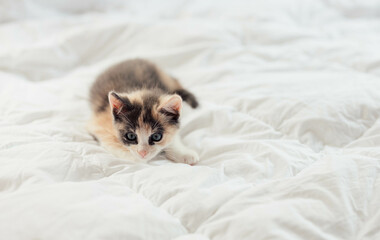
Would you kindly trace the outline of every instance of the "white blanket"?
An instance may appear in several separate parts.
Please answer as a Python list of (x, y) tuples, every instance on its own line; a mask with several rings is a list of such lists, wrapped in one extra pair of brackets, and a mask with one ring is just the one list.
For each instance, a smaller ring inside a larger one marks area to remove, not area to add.
[[(0, 240), (123, 239), (134, 240), (277, 239), (301, 240), (308, 239), (380, 239), (380, 1), (332, 0), (189, 1), (49, 0), (18, 1), (0, 0)], [(184, 86), (196, 94), (202, 106), (195, 111), (186, 106), (182, 118), (181, 134), (185, 143), (199, 153), (201, 160), (196, 166), (174, 163), (161, 157), (146, 164), (132, 164), (112, 156), (99, 146), (85, 130), (85, 124), (90, 116), (88, 104), (88, 88), (98, 74), (113, 63), (135, 57), (150, 59), (181, 80)]]

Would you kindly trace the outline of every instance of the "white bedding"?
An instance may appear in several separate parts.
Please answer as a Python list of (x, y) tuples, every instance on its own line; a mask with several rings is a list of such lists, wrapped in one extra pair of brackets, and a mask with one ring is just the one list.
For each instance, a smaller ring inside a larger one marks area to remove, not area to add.
[[(287, 239), (292, 240), (315, 239), (380, 239), (380, 2), (352, 0), (220, 1), (88, 1), (35, 0), (31, 1), (0, 0), (0, 240), (88, 239), (200, 240), (211, 239)], [(200, 154), (201, 162), (195, 166), (173, 163), (161, 157), (147, 164), (132, 164), (112, 156), (99, 146), (85, 130), (85, 124), (90, 115), (87, 99), (88, 89), (97, 74), (113, 63), (135, 57), (150, 59), (181, 80), (184, 85), (198, 96), (202, 106), (199, 110), (184, 109), (181, 133), (185, 143)]]

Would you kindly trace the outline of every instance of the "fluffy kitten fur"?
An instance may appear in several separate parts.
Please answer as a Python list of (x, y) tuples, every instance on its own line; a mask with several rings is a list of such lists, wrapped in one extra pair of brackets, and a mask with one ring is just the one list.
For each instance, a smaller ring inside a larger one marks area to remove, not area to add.
[(164, 73), (154, 64), (145, 60), (136, 59), (125, 61), (109, 68), (97, 78), (90, 90), (90, 101), (93, 112), (93, 116), (88, 126), (89, 131), (100, 141), (101, 145), (118, 157), (131, 159), (131, 157), (139, 161), (149, 161), (159, 153), (164, 151), (167, 158), (176, 162), (194, 164), (200, 160), (197, 154), (183, 145), (178, 135), (179, 121), (182, 105), (182, 99), (195, 108), (199, 105), (193, 94), (184, 89), (176, 79)]

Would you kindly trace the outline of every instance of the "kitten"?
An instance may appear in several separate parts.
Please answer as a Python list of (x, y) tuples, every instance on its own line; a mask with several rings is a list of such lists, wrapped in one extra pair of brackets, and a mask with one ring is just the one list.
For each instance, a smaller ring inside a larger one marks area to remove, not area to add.
[(99, 76), (91, 87), (90, 94), (90, 101), (93, 112), (93, 116), (88, 126), (88, 130), (100, 141), (101, 145), (118, 157), (129, 159), (133, 158), (139, 161), (148, 161), (164, 150), (167, 158), (173, 161), (191, 164), (196, 164), (199, 160), (198, 154), (183, 145), (178, 135), (179, 121), (182, 105), (182, 99), (188, 103), (193, 108), (197, 107), (198, 103), (194, 95), (183, 88), (177, 80), (161, 71), (156, 65), (145, 60), (137, 59), (125, 61), (111, 67)]

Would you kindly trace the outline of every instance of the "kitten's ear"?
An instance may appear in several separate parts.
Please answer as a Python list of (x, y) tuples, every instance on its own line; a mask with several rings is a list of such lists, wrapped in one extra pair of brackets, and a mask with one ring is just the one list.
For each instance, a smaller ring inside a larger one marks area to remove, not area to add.
[(182, 99), (179, 95), (175, 94), (170, 96), (169, 96), (164, 99), (160, 106), (160, 111), (163, 111), (178, 115), (180, 114), (182, 107)]
[(116, 93), (112, 91), (108, 93), (108, 96), (109, 102), (113, 113), (115, 114), (119, 114), (123, 111), (126, 111), (131, 105), (128, 99), (123, 99)]

